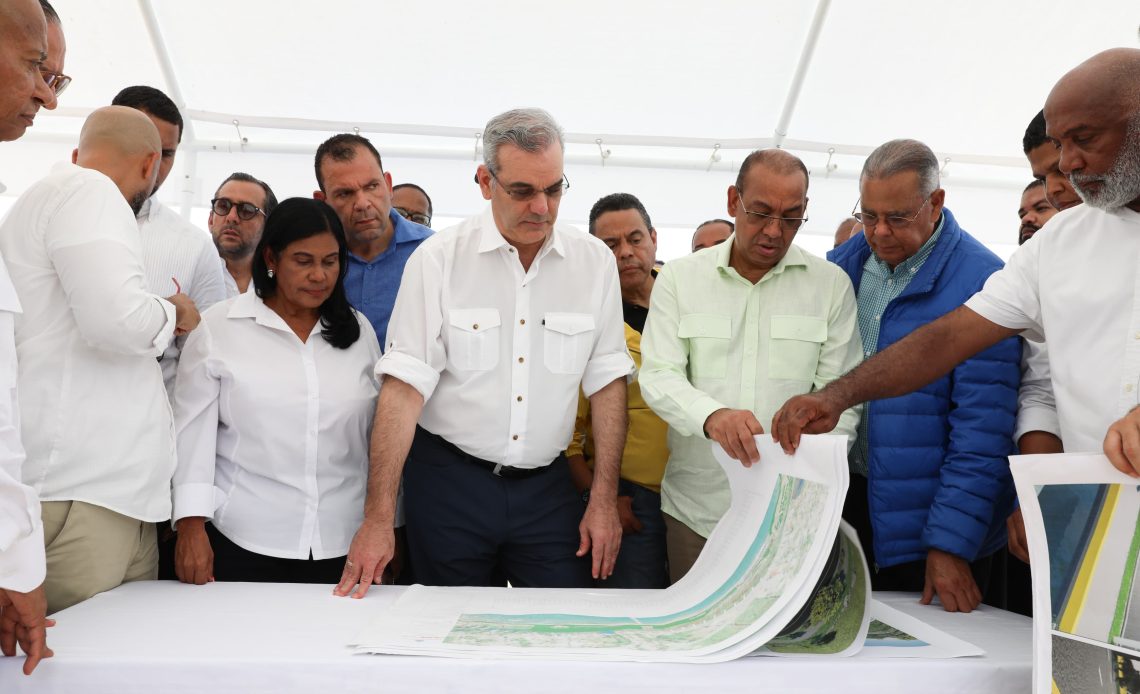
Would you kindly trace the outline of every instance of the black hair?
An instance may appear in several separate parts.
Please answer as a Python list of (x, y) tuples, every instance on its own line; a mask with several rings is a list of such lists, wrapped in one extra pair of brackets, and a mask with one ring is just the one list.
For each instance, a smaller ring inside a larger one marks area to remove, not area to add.
[(1031, 151), (1048, 142), (1046, 134), (1046, 124), (1043, 110), (1040, 110), (1031, 121), (1026, 129), (1023, 138), (1023, 152), (1027, 155)]
[(393, 186), (392, 191), (394, 192), (397, 190), (405, 188), (411, 188), (420, 192), (425, 198), (428, 204), (428, 217), (431, 217), (433, 213), (433, 204), (430, 197), (424, 189), (418, 185), (413, 183), (402, 183)]
[(714, 218), (701, 223), (696, 227), (695, 231), (698, 231), (705, 226), (716, 223), (721, 223), (727, 225), (730, 229), (731, 233), (735, 231), (735, 223), (729, 220), (718, 218)]
[(1037, 186), (1044, 186), (1046, 182), (1042, 179), (1033, 179), (1023, 190), (1023, 194), (1033, 188)]
[(647, 230), (653, 230), (654, 228), (647, 211), (638, 198), (631, 194), (625, 193), (613, 193), (603, 197), (594, 204), (590, 211), (588, 219), (589, 234), (595, 234), (596, 221), (603, 213), (621, 211), (633, 209), (638, 212), (645, 224)]
[(178, 126), (178, 142), (181, 142), (184, 124), (182, 116), (174, 102), (164, 92), (149, 86), (140, 85), (123, 88), (112, 100), (112, 105), (131, 107), (144, 112), (166, 122)]
[(39, 3), (44, 14), (46, 21), (51, 24), (61, 25), (61, 20), (58, 13), (48, 0), (39, 0)]
[(370, 152), (375, 157), (382, 172), (383, 166), (381, 157), (378, 151), (367, 138), (354, 134), (338, 134), (328, 139), (319, 146), (315, 154), (314, 165), (316, 178), (320, 191), (325, 192), (323, 176), (321, 170), (322, 161), (326, 158), (342, 162), (350, 161), (355, 158), (357, 148), (363, 148)]
[(216, 198), (221, 189), (227, 183), (231, 181), (236, 181), (249, 183), (257, 185), (263, 189), (265, 196), (265, 200), (262, 206), (262, 210), (266, 216), (270, 215), (277, 206), (278, 202), (272, 190), (268, 184), (247, 173), (241, 172), (235, 172), (226, 178), (218, 187), (215, 193)]
[(347, 244), (342, 225), (336, 212), (324, 202), (310, 198), (295, 197), (282, 201), (267, 218), (261, 239), (253, 255), (251, 273), (256, 294), (263, 299), (271, 297), (276, 293), (276, 278), (269, 276), (265, 255), (265, 248), (277, 257), (293, 242), (324, 233), (331, 233), (338, 242), (339, 274), (331, 295), (319, 307), (323, 338), (335, 348), (346, 349), (360, 338), (360, 327), (356, 316), (346, 297), (344, 281), (347, 270)]

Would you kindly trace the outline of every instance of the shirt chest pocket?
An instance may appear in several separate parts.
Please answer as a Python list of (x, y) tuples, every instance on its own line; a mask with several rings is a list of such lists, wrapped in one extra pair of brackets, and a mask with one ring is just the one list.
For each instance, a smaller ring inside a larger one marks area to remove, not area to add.
[(678, 328), (678, 337), (689, 341), (689, 375), (694, 378), (722, 378), (726, 377), (728, 357), (732, 334), (731, 317), (713, 314), (688, 314), (681, 316)]
[(593, 315), (580, 313), (546, 313), (543, 320), (544, 332), (544, 364), (550, 372), (558, 374), (582, 374), (593, 347), (595, 324)]
[(827, 321), (821, 318), (805, 316), (772, 316), (771, 323), (769, 349), (769, 379), (808, 381), (814, 380), (822, 345), (827, 340)]
[(451, 309), (448, 313), (448, 363), (452, 368), (465, 371), (484, 371), (492, 369), (497, 365), (500, 348), (500, 329), (501, 321), (498, 309), (492, 308), (471, 308), (467, 309)]

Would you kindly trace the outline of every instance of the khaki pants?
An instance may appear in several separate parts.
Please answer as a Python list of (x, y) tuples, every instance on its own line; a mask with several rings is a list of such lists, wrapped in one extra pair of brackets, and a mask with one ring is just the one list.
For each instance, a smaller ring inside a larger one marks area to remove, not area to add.
[(127, 582), (157, 579), (157, 544), (154, 524), (140, 521), (102, 507), (78, 501), (52, 501), (41, 503), (47, 559), (47, 576), (44, 584), (49, 615)]
[(666, 539), (670, 584), (675, 583), (686, 575), (698, 558), (706, 543), (706, 539), (691, 529), (686, 525), (668, 514), (663, 513), (666, 529)]

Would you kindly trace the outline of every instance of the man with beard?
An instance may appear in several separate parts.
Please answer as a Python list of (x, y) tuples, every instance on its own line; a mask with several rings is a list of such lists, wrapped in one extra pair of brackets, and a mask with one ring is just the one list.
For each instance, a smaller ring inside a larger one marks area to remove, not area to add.
[(795, 450), (801, 433), (821, 433), (831, 429), (844, 409), (864, 400), (901, 395), (937, 378), (964, 359), (1001, 340), (1024, 331), (1039, 338), (1049, 335), (1049, 362), (1066, 452), (1104, 452), (1115, 467), (1130, 475), (1140, 477), (1140, 415), (1137, 382), (1140, 371), (1140, 165), (1140, 49), (1116, 48), (1097, 54), (1062, 77), (1050, 93), (1044, 109), (1048, 136), (1058, 149), (1060, 169), (1086, 204), (1057, 214), (1046, 232), (1017, 250), (1005, 268), (991, 277), (984, 289), (955, 311), (919, 330), (819, 392), (790, 399), (773, 418), (773, 435), (787, 451)]
[(199, 316), (191, 300), (180, 294), (165, 300), (147, 292), (140, 256), (138, 233), (133, 215), (152, 191), (160, 157), (160, 142), (153, 124), (141, 113), (121, 106), (95, 110), (84, 124), (72, 164), (62, 164), (20, 196), (0, 228), (0, 251), (8, 264), (24, 313), (16, 331), (23, 440), (27, 455), (21, 474), (41, 498), (47, 562), (46, 592), (49, 614), (128, 581), (156, 577), (157, 561), (154, 522), (169, 518), (174, 446), (170, 414), (157, 360), (173, 336), (195, 328)]
[[(112, 100), (112, 105), (125, 106), (141, 111), (151, 120), (159, 134), (162, 148), (161, 159), (154, 187), (136, 213), (142, 245), (142, 260), (149, 289), (163, 296), (181, 293), (187, 295), (201, 312), (227, 297), (222, 268), (216, 260), (217, 255), (207, 235), (200, 229), (159, 201), (155, 196), (171, 171), (183, 130), (183, 120), (174, 102), (160, 90), (147, 86), (133, 86), (122, 89)], [(177, 369), (177, 363), (183, 338), (171, 343), (161, 360), (164, 383), (168, 392), (172, 392)]]
[[(735, 218), (735, 232), (727, 243), (668, 262), (656, 281), (642, 343), (643, 363), (639, 378), (644, 399), (667, 422), (670, 456), (662, 483), (662, 509), (665, 515), (670, 578), (674, 583), (691, 569), (714, 526), (729, 507), (730, 495), (727, 479), (711, 453), (710, 438), (747, 466), (759, 460), (753, 436), (765, 432), (759, 421), (768, 419), (788, 395), (816, 390), (856, 365), (863, 355), (857, 332), (857, 309), (851, 283), (840, 268), (793, 245), (792, 241), (807, 218), (808, 171), (801, 160), (781, 149), (753, 151), (743, 162), (735, 183), (727, 191), (727, 212)], [(844, 413), (839, 429), (853, 442), (858, 418), (858, 409)]]
[(1022, 245), (1031, 238), (1050, 219), (1058, 212), (1046, 198), (1044, 181), (1036, 179), (1027, 185), (1022, 194), (1018, 215), (1020, 223), (1018, 235), (1018, 245)]
[(211, 201), (211, 209), (208, 219), (208, 226), (215, 246), (226, 271), (224, 275), (227, 298), (246, 292), (250, 284), (253, 253), (261, 238), (266, 219), (277, 205), (277, 200), (271, 188), (265, 183), (246, 173), (235, 172), (222, 182)]
[[(666, 441), (667, 425), (646, 404), (635, 377), (627, 386), (628, 431), (622, 456), (617, 502), (617, 508), (622, 527), (622, 548), (610, 578), (597, 583), (598, 587), (658, 589), (668, 585), (665, 527), (661, 509), (660, 486), (668, 456)], [(607, 245), (614, 254), (619, 273), (626, 344), (637, 368), (641, 368), (641, 341), (655, 278), (657, 235), (645, 207), (635, 196), (625, 193), (616, 193), (600, 198), (589, 213), (589, 232)], [(589, 400), (580, 395), (574, 436), (566, 453), (575, 485), (587, 502), (593, 479), (594, 446)]]

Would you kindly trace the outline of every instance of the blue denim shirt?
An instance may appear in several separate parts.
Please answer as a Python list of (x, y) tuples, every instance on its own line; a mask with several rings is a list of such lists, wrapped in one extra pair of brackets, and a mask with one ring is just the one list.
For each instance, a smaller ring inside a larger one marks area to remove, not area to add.
[(368, 263), (351, 252), (348, 255), (348, 267), (344, 283), (347, 299), (352, 306), (366, 316), (373, 327), (382, 350), (386, 349), (386, 332), (400, 284), (404, 267), (409, 257), (424, 240), (434, 232), (430, 229), (407, 220), (391, 209), (389, 217), (394, 227), (392, 240), (386, 250)]

